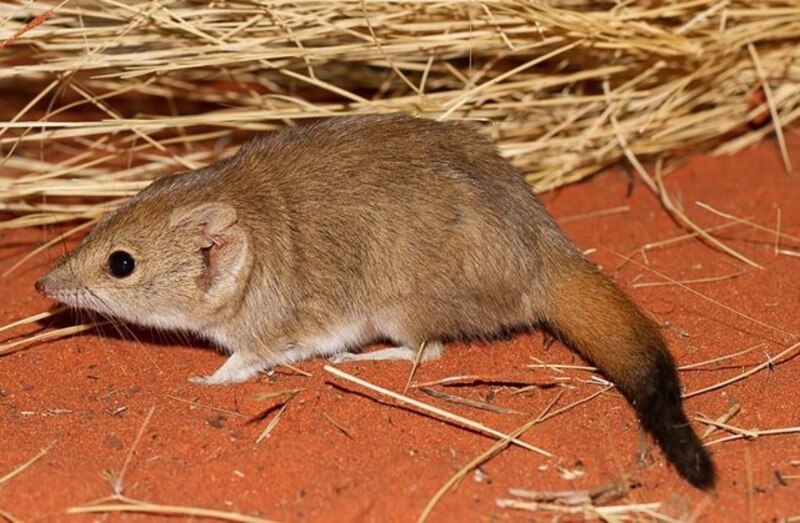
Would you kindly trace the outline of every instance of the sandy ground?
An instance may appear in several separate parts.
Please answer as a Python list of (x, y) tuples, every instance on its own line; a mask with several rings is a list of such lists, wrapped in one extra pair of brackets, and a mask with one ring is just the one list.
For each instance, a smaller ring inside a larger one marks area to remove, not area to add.
[[(143, 519), (142, 515), (69, 516), (66, 510), (113, 494), (107, 475), (121, 476), (124, 495), (147, 502), (207, 508), (282, 521), (414, 521), (434, 495), (461, 468), (491, 447), (495, 440), (326, 373), (320, 360), (298, 365), (309, 377), (283, 370), (239, 386), (208, 388), (187, 384), (188, 376), (212, 372), (224, 359), (200, 343), (188, 346), (169, 336), (136, 331), (137, 340), (107, 329), (26, 348), (0, 357), (0, 477), (46, 449), (43, 456), (14, 477), (0, 479), (0, 508), (25, 521)], [(775, 252), (776, 215), (781, 210), (781, 232), (800, 237), (800, 174), (785, 174), (775, 144), (768, 142), (731, 158), (696, 158), (666, 179), (670, 193), (703, 228), (731, 222), (696, 205), (696, 200), (766, 227), (766, 231), (739, 224), (721, 230), (718, 237), (765, 268), (755, 270), (693, 239), (637, 252), (644, 245), (684, 234), (643, 185), (624, 172), (613, 172), (542, 197), (573, 239), (661, 323), (679, 364), (688, 365), (751, 349), (745, 353), (681, 373), (687, 392), (697, 391), (762, 366), (749, 377), (692, 397), (685, 404), (700, 432), (708, 428), (695, 417), (719, 418), (737, 404), (741, 410), (726, 423), (742, 429), (769, 430), (800, 426), (797, 380), (800, 358), (776, 356), (796, 342), (800, 326), (800, 257)], [(508, 489), (579, 490), (605, 485), (629, 474), (642, 485), (612, 504), (661, 503), (660, 513), (672, 518), (697, 518), (701, 521), (763, 521), (800, 516), (800, 433), (766, 434), (748, 440), (728, 430), (716, 430), (706, 438), (720, 471), (717, 491), (707, 495), (684, 484), (655, 447), (650, 461), (639, 459), (643, 444), (633, 411), (613, 389), (536, 425), (521, 438), (556, 455), (550, 459), (518, 447), (507, 448), (446, 492), (430, 514), (430, 521), (517, 521), (555, 518), (556, 510), (529, 512), (498, 507), (497, 499), (510, 497)], [(576, 355), (556, 343), (546, 349), (541, 332), (501, 341), (449, 345), (443, 359), (419, 367), (414, 382), (422, 383), (454, 376), (480, 376), (482, 383), (432, 388), (519, 412), (494, 413), (444, 401), (412, 387), (408, 396), (505, 432), (514, 430), (552, 406), (551, 412), (603, 390), (590, 371), (527, 367), (536, 363), (584, 365)], [(2, 281), (0, 325), (47, 309), (51, 304), (33, 292), (33, 282), (62, 251), (55, 248)], [(407, 362), (343, 364), (342, 370), (394, 391), (403, 391), (411, 367)], [(54, 233), (29, 230), (1, 233), (0, 272)], [(788, 139), (794, 164), (800, 165), (800, 137), (790, 132)], [(257, 395), (301, 388), (297, 394), (263, 399)], [(783, 239), (778, 248), (800, 252), (800, 243)], [(258, 436), (280, 415), (270, 435), (257, 444)], [(34, 330), (28, 328), (0, 334), (2, 340)]]

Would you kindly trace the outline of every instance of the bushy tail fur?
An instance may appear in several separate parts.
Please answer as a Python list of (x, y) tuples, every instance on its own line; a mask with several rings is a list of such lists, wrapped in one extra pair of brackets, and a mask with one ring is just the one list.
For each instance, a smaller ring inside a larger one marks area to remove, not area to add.
[(572, 258), (567, 261), (563, 260), (549, 271), (548, 309), (545, 314), (547, 325), (556, 336), (596, 365), (617, 387), (635, 409), (643, 427), (652, 434), (678, 472), (694, 486), (705, 489), (713, 487), (715, 479), (715, 469), (710, 457), (692, 428), (682, 408), (680, 388), (676, 366), (656, 323), (648, 317), (604, 275), (598, 269), (582, 258)]

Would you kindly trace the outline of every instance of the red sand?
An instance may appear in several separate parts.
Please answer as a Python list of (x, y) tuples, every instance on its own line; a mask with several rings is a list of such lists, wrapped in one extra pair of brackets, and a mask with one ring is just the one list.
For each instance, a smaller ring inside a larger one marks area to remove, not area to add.
[[(154, 410), (124, 474), (124, 494), (156, 503), (212, 508), (285, 521), (414, 521), (433, 494), (460, 468), (491, 446), (494, 440), (424, 414), (327, 374), (320, 360), (299, 365), (311, 378), (283, 371), (237, 387), (207, 388), (187, 384), (188, 376), (214, 371), (224, 357), (209, 350), (139, 333), (140, 341), (119, 338), (110, 328), (106, 336), (93, 333), (31, 347), (0, 358), (0, 408), (2, 412), (0, 475), (6, 474), (51, 444), (45, 456), (0, 488), (0, 507), (22, 520), (88, 520), (94, 516), (67, 516), (65, 509), (113, 494), (103, 471), (120, 472), (150, 409)], [(531, 514), (497, 507), (510, 488), (566, 490), (592, 488), (629, 473), (643, 484), (615, 503), (665, 502), (662, 512), (674, 518), (692, 515), (702, 521), (762, 521), (800, 515), (800, 433), (724, 442), (711, 447), (719, 470), (718, 488), (710, 497), (684, 484), (654, 447), (654, 461), (642, 467), (636, 457), (640, 449), (639, 429), (631, 408), (613, 391), (536, 426), (522, 438), (559, 456), (551, 460), (519, 448), (508, 448), (443, 496), (430, 521), (523, 521)], [(800, 257), (774, 254), (774, 234), (739, 225), (720, 233), (728, 244), (766, 267), (756, 271), (694, 240), (648, 251), (649, 269), (638, 254), (614, 274), (617, 281), (662, 324), (678, 362), (687, 365), (756, 346), (749, 354), (681, 374), (689, 392), (740, 374), (790, 346), (795, 338), (779, 331), (800, 332)], [(444, 358), (419, 368), (417, 383), (468, 373), (502, 380), (548, 384), (560, 378), (569, 388), (541, 388), (513, 396), (513, 387), (477, 385), (445, 388), (449, 392), (519, 410), (522, 414), (495, 414), (445, 402), (412, 389), (410, 396), (508, 432), (539, 414), (561, 392), (556, 409), (600, 390), (587, 372), (525, 368), (537, 358), (550, 363), (583, 363), (558, 343), (544, 351), (542, 334), (533, 333), (505, 341), (448, 346)], [(670, 193), (700, 225), (708, 227), (727, 222), (694, 205), (697, 200), (771, 228), (782, 209), (782, 231), (800, 237), (800, 183), (784, 172), (774, 143), (769, 142), (731, 158), (697, 158), (666, 179)], [(626, 255), (645, 244), (683, 234), (639, 180), (628, 198), (628, 174), (613, 172), (544, 196), (548, 208), (560, 219), (625, 205), (630, 211), (563, 222), (566, 232), (606, 270), (618, 268)], [(724, 387), (687, 400), (688, 413), (718, 418), (736, 401), (742, 409), (729, 423), (740, 428), (769, 429), (800, 426), (797, 398), (798, 357)], [(3, 282), (0, 325), (46, 309), (50, 304), (33, 292), (33, 283), (60, 252), (56, 250), (28, 264)], [(411, 366), (405, 363), (367, 363), (342, 365), (343, 370), (395, 391), (402, 391)], [(0, 246), (0, 272), (51, 235), (31, 230), (4, 234)], [(268, 438), (256, 445), (256, 439), (275, 414), (281, 399), (258, 400), (254, 394), (302, 387)], [(635, 283), (664, 282), (659, 273), (681, 281), (737, 274), (729, 279), (688, 285), (707, 299), (675, 285), (635, 287)], [(789, 133), (793, 162), (800, 166), (800, 138)], [(558, 468), (585, 472), (573, 481), (563, 478)], [(709, 300), (716, 300), (763, 323), (748, 320)], [(800, 251), (800, 244), (783, 241), (782, 248)], [(717, 430), (708, 440), (730, 434)], [(267, 409), (267, 418), (252, 420)]]

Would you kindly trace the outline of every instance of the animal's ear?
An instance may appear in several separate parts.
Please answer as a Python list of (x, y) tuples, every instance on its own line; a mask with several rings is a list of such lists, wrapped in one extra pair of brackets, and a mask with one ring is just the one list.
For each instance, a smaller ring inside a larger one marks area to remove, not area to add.
[(215, 245), (220, 246), (227, 243), (227, 234), (236, 223), (238, 219), (236, 211), (231, 205), (223, 202), (211, 202), (193, 206), (181, 207), (174, 212), (170, 221), (170, 226), (182, 229), (186, 233), (194, 236), (193, 240), (199, 249), (206, 249)]
[(237, 291), (241, 275), (251, 267), (252, 257), (249, 253), (249, 239), (243, 228), (237, 224), (238, 219), (236, 211), (231, 205), (221, 202), (212, 202), (196, 206), (180, 208), (173, 215), (169, 225), (180, 229), (180, 234), (190, 235), (190, 240), (197, 249), (201, 258), (203, 268), (197, 279), (198, 286), (210, 295), (216, 296), (220, 301)]

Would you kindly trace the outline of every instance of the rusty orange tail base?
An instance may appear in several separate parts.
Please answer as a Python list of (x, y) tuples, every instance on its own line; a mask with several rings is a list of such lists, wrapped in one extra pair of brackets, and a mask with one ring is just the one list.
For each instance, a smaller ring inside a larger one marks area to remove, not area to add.
[(715, 470), (712, 460), (691, 426), (682, 408), (680, 386), (676, 366), (656, 323), (648, 317), (603, 274), (587, 261), (582, 259), (577, 271), (574, 262), (551, 275), (546, 325), (559, 339), (591, 361), (613, 382), (634, 408), (645, 430), (651, 433), (680, 475), (696, 487), (706, 489), (713, 487), (715, 480)]

